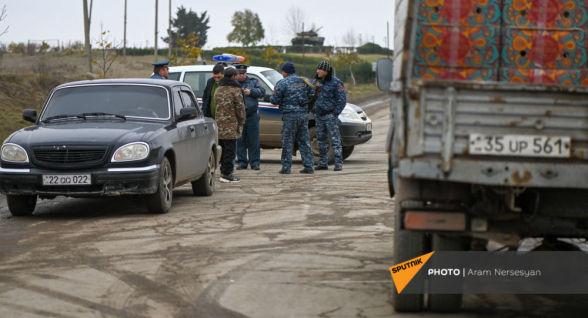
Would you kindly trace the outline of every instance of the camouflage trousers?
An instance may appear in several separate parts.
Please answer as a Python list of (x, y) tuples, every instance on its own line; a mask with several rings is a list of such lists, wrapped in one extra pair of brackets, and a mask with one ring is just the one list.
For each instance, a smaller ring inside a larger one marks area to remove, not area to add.
[(320, 115), (315, 114), (315, 120), (319, 153), (319, 165), (324, 167), (328, 166), (328, 143), (327, 136), (330, 136), (332, 145), (334, 152), (334, 160), (335, 166), (343, 166), (342, 147), (340, 133), (336, 117), (332, 114)]
[(304, 167), (309, 168), (313, 168), (314, 158), (310, 144), (308, 125), (308, 112), (297, 112), (295, 113), (287, 113), (283, 115), (282, 134), (282, 154), (281, 158), (282, 168), (287, 171), (291, 171), (292, 161), (292, 151), (294, 144), (294, 140), (297, 140)]

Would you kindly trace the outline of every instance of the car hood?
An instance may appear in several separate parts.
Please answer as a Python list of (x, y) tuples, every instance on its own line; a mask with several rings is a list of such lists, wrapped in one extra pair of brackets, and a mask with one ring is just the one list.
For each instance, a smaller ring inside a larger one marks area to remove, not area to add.
[(7, 141), (24, 146), (29, 145), (53, 145), (58, 144), (68, 145), (79, 144), (89, 145), (116, 144), (137, 141), (142, 141), (145, 135), (155, 131), (164, 127), (164, 123), (123, 121), (122, 122), (96, 121), (74, 122), (68, 121), (68, 122), (37, 125), (25, 128), (13, 134)]

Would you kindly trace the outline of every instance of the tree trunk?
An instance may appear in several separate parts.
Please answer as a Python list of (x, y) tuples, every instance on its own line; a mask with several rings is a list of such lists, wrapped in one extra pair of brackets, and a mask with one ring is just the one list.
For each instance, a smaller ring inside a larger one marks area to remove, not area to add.
[(350, 64), (349, 68), (352, 80), (353, 86), (357, 85), (356, 84), (356, 82), (352, 71), (352, 67)]
[(88, 67), (88, 72), (92, 72), (91, 48), (90, 41), (90, 34), (91, 14), (91, 9), (92, 3), (91, 1), (90, 7), (90, 11), (88, 11), (88, 2), (87, 0), (83, 0), (84, 20), (85, 47), (85, 51), (87, 59)]

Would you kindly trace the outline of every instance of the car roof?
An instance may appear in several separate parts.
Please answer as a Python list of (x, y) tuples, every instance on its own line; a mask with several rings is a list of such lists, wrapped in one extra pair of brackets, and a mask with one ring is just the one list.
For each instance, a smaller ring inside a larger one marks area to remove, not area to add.
[[(214, 65), (197, 65), (177, 66), (169, 67), (169, 71), (170, 73), (174, 73), (186, 71), (208, 71), (212, 72), (213, 67), (217, 64), (212, 64)], [(255, 66), (251, 66), (247, 68), (247, 72), (250, 73), (258, 73), (266, 71), (273, 70), (272, 68), (263, 67)]]
[(151, 79), (147, 78), (130, 78), (122, 79), (103, 79), (91, 80), (79, 81), (62, 84), (55, 88), (62, 88), (76, 86), (94, 85), (115, 84), (142, 84), (164, 86), (162, 87), (171, 88), (180, 85), (190, 87), (186, 83), (178, 81), (172, 80)]

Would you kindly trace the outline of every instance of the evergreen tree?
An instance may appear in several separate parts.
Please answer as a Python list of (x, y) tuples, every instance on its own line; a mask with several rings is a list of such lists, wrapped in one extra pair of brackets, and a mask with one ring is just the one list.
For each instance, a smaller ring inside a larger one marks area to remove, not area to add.
[[(197, 38), (196, 47), (203, 47), (207, 41), (207, 31), (210, 27), (208, 25), (209, 21), (209, 17), (206, 10), (200, 16), (191, 10), (187, 10), (184, 6), (180, 6), (176, 15), (178, 17), (172, 20), (172, 29), (176, 29), (171, 31), (172, 43), (172, 47), (176, 47), (179, 39), (186, 40), (191, 33), (195, 34)], [(170, 42), (168, 37), (162, 37), (162, 40), (166, 43)]]

